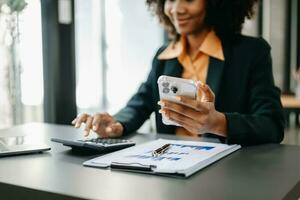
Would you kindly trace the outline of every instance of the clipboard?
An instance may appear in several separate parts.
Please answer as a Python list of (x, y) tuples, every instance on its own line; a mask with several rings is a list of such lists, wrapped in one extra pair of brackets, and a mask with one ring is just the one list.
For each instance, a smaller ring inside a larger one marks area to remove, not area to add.
[[(171, 140), (160, 139), (132, 147), (116, 152), (95, 158), (87, 161), (82, 164), (85, 166), (103, 168), (109, 168), (113, 170), (118, 170), (134, 172), (151, 174), (175, 177), (187, 178), (201, 169), (209, 165), (241, 148), (241, 145), (232, 145), (213, 143), (194, 141)], [(152, 157), (152, 151), (165, 144), (171, 144), (171, 147), (163, 155), (156, 157)]]

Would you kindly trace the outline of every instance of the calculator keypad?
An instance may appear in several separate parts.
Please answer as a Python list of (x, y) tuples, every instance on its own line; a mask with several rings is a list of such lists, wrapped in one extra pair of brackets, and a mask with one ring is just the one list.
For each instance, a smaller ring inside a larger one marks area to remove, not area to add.
[(132, 143), (131, 141), (123, 139), (109, 138), (94, 138), (92, 139), (82, 140), (82, 142), (90, 144), (102, 145), (107, 146), (114, 145), (112, 146), (117, 145)]

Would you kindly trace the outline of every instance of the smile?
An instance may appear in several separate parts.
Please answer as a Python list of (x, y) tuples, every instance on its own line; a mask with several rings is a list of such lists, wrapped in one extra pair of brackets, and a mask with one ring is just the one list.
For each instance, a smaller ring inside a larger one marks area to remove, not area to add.
[(182, 19), (176, 19), (175, 22), (176, 20), (179, 25), (183, 25), (187, 23), (192, 19), (190, 18), (186, 18)]

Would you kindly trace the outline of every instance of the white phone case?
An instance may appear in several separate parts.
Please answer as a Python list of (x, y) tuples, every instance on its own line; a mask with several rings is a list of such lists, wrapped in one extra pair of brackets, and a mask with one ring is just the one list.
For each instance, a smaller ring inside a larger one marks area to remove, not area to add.
[[(158, 84), (160, 99), (163, 99), (179, 103), (177, 99), (174, 97), (179, 96), (184, 96), (196, 99), (197, 92), (197, 88), (196, 81), (174, 77), (163, 75), (159, 77), (157, 82)], [(165, 125), (171, 125), (182, 126), (175, 122), (168, 119), (163, 115), (162, 120)]]

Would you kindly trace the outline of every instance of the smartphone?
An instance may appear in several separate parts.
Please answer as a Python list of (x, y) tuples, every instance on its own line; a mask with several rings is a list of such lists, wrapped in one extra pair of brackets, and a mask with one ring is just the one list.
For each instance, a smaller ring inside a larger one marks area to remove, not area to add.
[[(192, 80), (174, 77), (163, 75), (159, 77), (157, 82), (159, 91), (160, 99), (162, 99), (180, 103), (175, 97), (178, 96), (185, 96), (194, 99), (196, 99), (197, 92), (197, 88), (196, 81)], [(172, 125), (181, 126), (175, 122), (168, 119), (164, 116), (162, 116), (162, 122), (166, 125)]]

